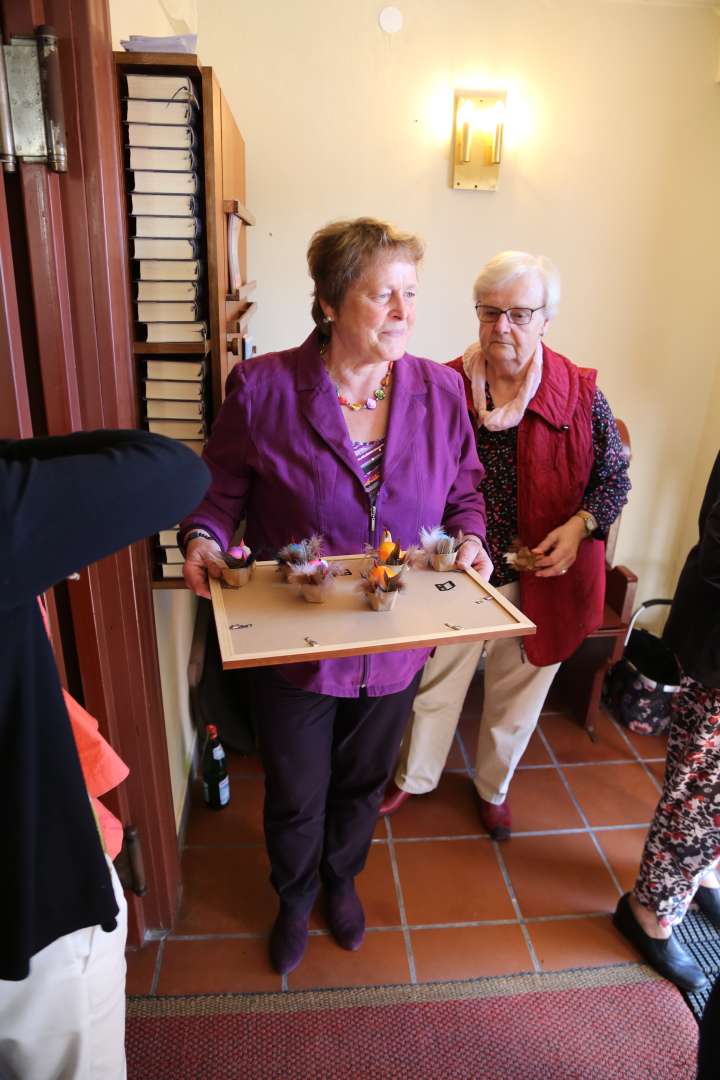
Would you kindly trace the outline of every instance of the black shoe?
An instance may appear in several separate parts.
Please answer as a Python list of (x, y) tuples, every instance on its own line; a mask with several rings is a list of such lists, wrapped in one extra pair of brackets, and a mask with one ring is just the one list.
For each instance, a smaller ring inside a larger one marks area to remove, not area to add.
[(292, 909), (282, 904), (271, 932), (269, 946), (270, 959), (274, 969), (281, 975), (290, 973), (298, 966), (304, 954), (308, 942), (309, 913)]
[(647, 963), (662, 975), (681, 989), (687, 991), (697, 991), (706, 985), (708, 979), (689, 953), (672, 933), (668, 939), (655, 939), (646, 934), (637, 921), (630, 906), (628, 893), (623, 896), (618, 903), (613, 919), (615, 926), (635, 947)]
[(361, 945), (364, 939), (365, 931), (365, 917), (361, 902), (353, 886), (340, 890), (331, 890), (326, 893), (326, 912), (328, 924), (332, 934), (338, 944), (343, 948), (350, 951), (356, 951)]
[(694, 896), (694, 900), (700, 910), (716, 928), (720, 930), (720, 889), (699, 886)]

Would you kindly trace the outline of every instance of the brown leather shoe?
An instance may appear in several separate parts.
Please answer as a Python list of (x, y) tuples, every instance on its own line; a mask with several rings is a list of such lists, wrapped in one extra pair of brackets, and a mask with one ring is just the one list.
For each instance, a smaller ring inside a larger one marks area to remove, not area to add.
[(500, 804), (494, 804), (487, 801), (478, 795), (479, 811), (480, 820), (484, 828), (493, 840), (503, 842), (510, 839), (512, 826), (510, 806), (507, 798)]
[(411, 797), (411, 793), (399, 788), (392, 779), (386, 789), (379, 811), (379, 816), (391, 815), (401, 808), (402, 805)]

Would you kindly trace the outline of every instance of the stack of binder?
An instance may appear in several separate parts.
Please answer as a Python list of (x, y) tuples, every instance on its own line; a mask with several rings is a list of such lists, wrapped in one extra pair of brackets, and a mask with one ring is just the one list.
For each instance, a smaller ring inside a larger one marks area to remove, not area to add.
[[(178, 440), (201, 454), (206, 437), (206, 363), (202, 359), (187, 357), (160, 358), (148, 357), (145, 361), (144, 397), (148, 427), (150, 431)], [(165, 578), (182, 578), (183, 557), (177, 546), (176, 529), (161, 531), (158, 537), (158, 558), (161, 575)]]
[(127, 74), (123, 114), (128, 172), (131, 260), (138, 341), (173, 343), (202, 342), (208, 334), (203, 304), (205, 272), (200, 209), (200, 147), (198, 131), (198, 107), (191, 79), (187, 75), (171, 76)]
[(159, 568), (163, 578), (182, 578), (184, 559), (182, 554), (177, 545), (177, 526), (175, 528), (161, 531), (158, 535), (159, 561)]
[[(205, 361), (195, 354), (182, 356), (184, 344), (203, 342), (207, 336), (205, 301), (206, 272), (202, 231), (203, 192), (200, 175), (202, 152), (198, 104), (191, 78), (186, 75), (126, 74), (122, 112), (127, 171), (130, 253), (136, 341), (169, 345), (168, 351), (142, 357), (145, 413), (148, 430), (179, 440), (200, 454), (206, 439), (207, 370)], [(165, 578), (182, 578), (183, 557), (177, 546), (175, 528), (161, 531), (155, 544), (160, 574)]]
[(204, 360), (175, 357), (171, 359), (147, 358), (144, 392), (147, 422), (150, 431), (180, 440), (197, 453), (201, 453), (206, 435), (205, 410), (205, 387), (206, 365)]

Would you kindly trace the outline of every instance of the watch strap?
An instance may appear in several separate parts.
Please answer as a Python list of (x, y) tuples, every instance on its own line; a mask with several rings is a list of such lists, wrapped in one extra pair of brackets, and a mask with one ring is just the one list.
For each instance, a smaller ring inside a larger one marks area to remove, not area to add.
[(584, 524), (587, 535), (590, 535), (598, 529), (598, 522), (592, 513), (584, 509), (579, 509), (574, 516), (580, 517)]
[(217, 539), (207, 530), (200, 528), (192, 528), (179, 539), (179, 545), (183, 553), (186, 553), (187, 546), (193, 539), (205, 539), (213, 542), (218, 543)]

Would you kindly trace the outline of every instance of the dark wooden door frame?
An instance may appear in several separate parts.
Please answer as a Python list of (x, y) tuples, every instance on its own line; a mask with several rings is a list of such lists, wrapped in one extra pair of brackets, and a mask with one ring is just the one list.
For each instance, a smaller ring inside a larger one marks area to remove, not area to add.
[[(12, 222), (13, 228), (24, 227), (37, 340), (37, 357), (24, 356), (24, 364), (38, 365), (47, 431), (34, 433), (61, 434), (81, 428), (138, 426), (138, 402), (130, 328), (130, 299), (123, 269), (126, 247), (109, 15), (107, 0), (2, 0), (3, 35), (26, 34), (43, 21), (57, 30), (68, 142), (69, 173), (56, 175), (39, 165), (23, 165), (5, 183), (17, 184), (25, 222)], [(179, 899), (180, 871), (157, 655), (148, 544), (142, 542), (84, 570), (68, 591), (85, 706), (99, 720), (102, 731), (131, 769), (128, 780), (106, 800), (124, 823), (139, 826), (149, 891), (142, 901), (129, 897), (131, 940), (141, 943), (147, 931), (171, 928)], [(3, 372), (0, 390), (12, 390), (12, 403), (0, 413), (5, 434), (30, 435), (27, 387), (18, 354), (20, 330), (12, 316), (0, 332), (0, 347), (13, 359)], [(6, 286), (7, 266), (0, 270), (0, 304), (13, 316), (13, 289)], [(0, 206), (0, 245), (8, 227)]]

